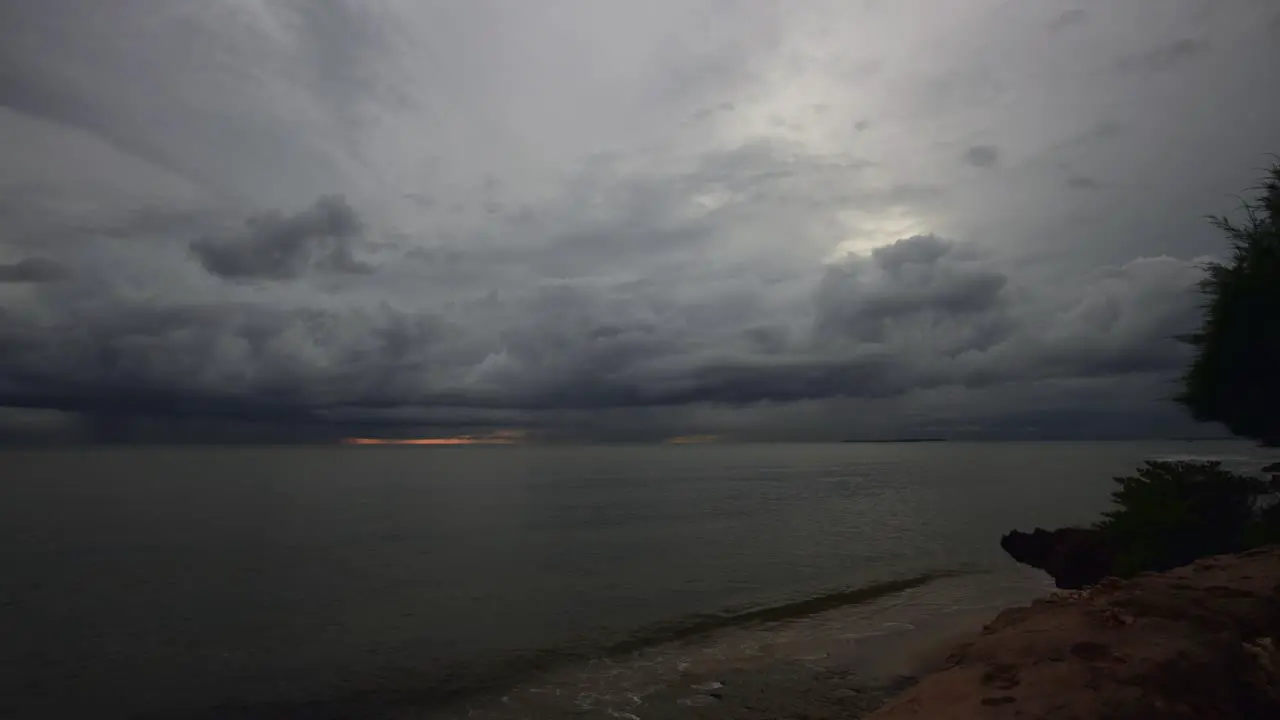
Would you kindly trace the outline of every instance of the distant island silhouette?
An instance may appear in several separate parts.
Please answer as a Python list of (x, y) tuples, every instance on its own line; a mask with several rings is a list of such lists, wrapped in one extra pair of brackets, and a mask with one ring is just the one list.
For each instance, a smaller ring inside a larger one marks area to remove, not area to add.
[(918, 438), (907, 437), (909, 438), (871, 439), (848, 439), (840, 441), (843, 443), (918, 443), (941, 442), (947, 442), (948, 438), (934, 438), (932, 437)]

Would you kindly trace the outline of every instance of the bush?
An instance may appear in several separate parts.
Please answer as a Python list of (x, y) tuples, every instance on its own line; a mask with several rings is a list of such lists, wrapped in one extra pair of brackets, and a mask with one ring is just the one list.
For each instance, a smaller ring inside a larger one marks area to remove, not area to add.
[(1120, 487), (1111, 494), (1117, 508), (1104, 514), (1105, 519), (1095, 526), (1107, 533), (1115, 553), (1114, 574), (1125, 576), (1148, 570), (1161, 571), (1186, 564), (1204, 556), (1239, 551), (1280, 539), (1280, 507), (1274, 503), (1280, 486), (1273, 482), (1224, 470), (1218, 462), (1149, 461), (1137, 470), (1136, 475), (1114, 478)]
[(1273, 165), (1258, 188), (1260, 198), (1244, 202), (1244, 220), (1239, 224), (1226, 217), (1212, 217), (1212, 222), (1229, 239), (1230, 255), (1224, 263), (1209, 263), (1200, 288), (1206, 299), (1201, 327), (1183, 339), (1195, 348), (1195, 358), (1182, 379), (1182, 388), (1176, 399), (1198, 420), (1220, 422), (1238, 436), (1256, 439), (1266, 445), (1280, 446), (1280, 370), (1280, 289), (1280, 164)]

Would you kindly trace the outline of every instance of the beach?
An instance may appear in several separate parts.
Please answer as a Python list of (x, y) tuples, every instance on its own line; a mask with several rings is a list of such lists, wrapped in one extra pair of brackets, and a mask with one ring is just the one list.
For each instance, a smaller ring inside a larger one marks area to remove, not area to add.
[[(473, 696), (439, 708), (411, 710), (392, 715), (399, 720), (542, 718), (619, 718), (629, 720), (692, 718), (766, 719), (771, 718), (858, 718), (869, 714), (937, 668), (957, 645), (973, 637), (1007, 605), (1019, 603), (1011, 594), (988, 604), (971, 597), (969, 604), (929, 606), (929, 598), (954, 597), (968, 581), (953, 577), (889, 595), (871, 602), (832, 609), (814, 615), (758, 625), (737, 626), (612, 657), (562, 667), (490, 695)], [(1034, 584), (1025, 585), (1023, 602), (1048, 594), (1053, 589), (1046, 580), (1036, 593)]]

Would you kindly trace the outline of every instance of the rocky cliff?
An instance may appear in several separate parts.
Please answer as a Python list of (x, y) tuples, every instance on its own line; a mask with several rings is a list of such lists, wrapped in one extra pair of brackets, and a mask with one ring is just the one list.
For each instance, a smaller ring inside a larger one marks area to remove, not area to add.
[(1128, 581), (1107, 579), (1089, 590), (1062, 592), (1026, 607), (1004, 611), (974, 640), (956, 649), (941, 669), (871, 716), (879, 720), (927, 719), (1074, 718), (1280, 718), (1280, 548), (1270, 547), (1239, 554), (1208, 558), (1166, 573), (1141, 575)]
[(1037, 528), (1031, 533), (1016, 531), (1005, 534), (1000, 541), (1001, 547), (1016, 561), (1044, 571), (1054, 578), (1056, 586), (1063, 589), (1078, 589), (1095, 584), (1109, 575), (1115, 563), (1115, 553), (1104, 532), (1095, 529), (1077, 528), (1064, 528), (1050, 531)]

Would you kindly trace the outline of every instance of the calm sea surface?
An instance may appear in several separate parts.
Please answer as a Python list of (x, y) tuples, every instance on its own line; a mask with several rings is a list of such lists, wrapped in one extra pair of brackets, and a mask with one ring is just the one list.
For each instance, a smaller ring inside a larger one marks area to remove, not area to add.
[(0, 453), (0, 717), (180, 716), (218, 708), (316, 707), (355, 699), (413, 703), (515, 681), (535, 667), (692, 634), (709, 627), (779, 618), (886, 593), (899, 581), (921, 605), (975, 597), (1014, 602), (1044, 590), (1044, 582), (1006, 559), (996, 542), (1004, 530), (1091, 522), (1107, 504), (1111, 478), (1152, 457), (1218, 457), (1247, 471), (1276, 458), (1242, 443), (876, 444), (540, 448), (192, 448), (92, 449)]

